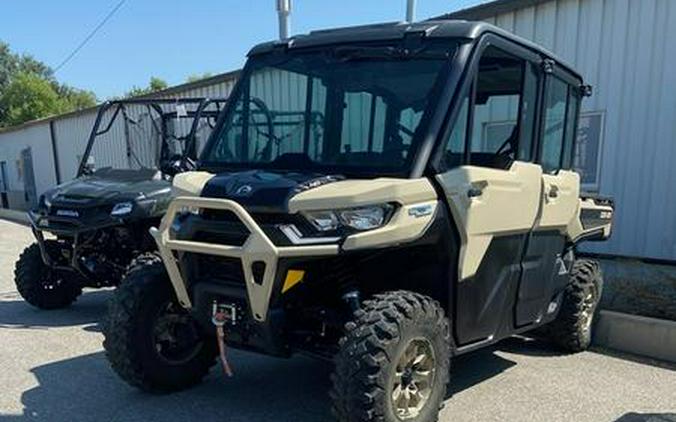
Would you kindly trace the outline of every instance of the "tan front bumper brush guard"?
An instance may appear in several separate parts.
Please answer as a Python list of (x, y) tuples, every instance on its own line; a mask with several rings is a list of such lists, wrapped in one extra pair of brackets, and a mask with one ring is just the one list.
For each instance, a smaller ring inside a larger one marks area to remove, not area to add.
[[(241, 259), (249, 304), (255, 320), (261, 322), (266, 321), (269, 304), (276, 275), (278, 260), (284, 257), (301, 257), (335, 255), (339, 253), (339, 244), (277, 247), (268, 237), (247, 211), (239, 204), (231, 200), (191, 197), (177, 197), (171, 202), (159, 228), (151, 228), (150, 232), (156, 242), (180, 305), (187, 309), (193, 307), (174, 251), (206, 254)], [(226, 245), (175, 239), (171, 238), (170, 229), (176, 215), (184, 209), (206, 209), (230, 211), (237, 216), (250, 232), (243, 246)], [(265, 264), (262, 280), (256, 280), (253, 274), (252, 265), (258, 261)]]

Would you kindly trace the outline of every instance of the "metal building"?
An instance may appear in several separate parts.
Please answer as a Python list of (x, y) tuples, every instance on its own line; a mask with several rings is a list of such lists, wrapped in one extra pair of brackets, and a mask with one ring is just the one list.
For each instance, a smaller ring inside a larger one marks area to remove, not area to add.
[(447, 18), (487, 21), (546, 47), (573, 65), (594, 88), (594, 95), (584, 101), (579, 135), (578, 162), (587, 189), (614, 197), (617, 205), (616, 222), (611, 240), (601, 245), (592, 246), (591, 250), (605, 254), (676, 261), (676, 159), (676, 16), (676, 0), (499, 0), (449, 14)]
[[(610, 255), (676, 261), (676, 194), (676, 168), (672, 165), (676, 160), (676, 71), (676, 0), (497, 0), (442, 16), (453, 19), (485, 20), (544, 46), (572, 64), (594, 88), (594, 95), (584, 101), (575, 163), (582, 175), (585, 189), (614, 197), (617, 205), (616, 222), (612, 241), (591, 246), (591, 251)], [(72, 177), (97, 110), (91, 109), (0, 131), (0, 195), (5, 205), (24, 210), (42, 192), (62, 180)], [(174, 87), (156, 94), (163, 97), (178, 96), (224, 97), (229, 93), (237, 76), (236, 71), (191, 84)]]

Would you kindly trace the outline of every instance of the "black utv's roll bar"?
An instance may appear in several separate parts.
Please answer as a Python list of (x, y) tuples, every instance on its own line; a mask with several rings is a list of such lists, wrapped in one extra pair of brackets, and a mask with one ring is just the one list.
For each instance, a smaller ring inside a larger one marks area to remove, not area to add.
[[(180, 139), (185, 141), (184, 156), (192, 159), (196, 159), (195, 137), (200, 119), (204, 116), (217, 118), (227, 101), (227, 98), (216, 98), (212, 99), (195, 97), (185, 98), (131, 99), (107, 101), (100, 105), (95, 121), (89, 136), (88, 141), (77, 171), (76, 177), (83, 175), (96, 138), (108, 132), (121, 112), (127, 119), (126, 107), (130, 105), (141, 105), (154, 110), (163, 121), (169, 118), (178, 116), (176, 111), (165, 112), (160, 105), (183, 104), (193, 104), (197, 105), (194, 111), (186, 111), (186, 117), (193, 119), (190, 132)], [(100, 127), (105, 113), (114, 108), (114, 110), (109, 122), (102, 128)], [(163, 145), (167, 139), (163, 125), (161, 130)], [(205, 110), (211, 105), (215, 105), (215, 110)]]

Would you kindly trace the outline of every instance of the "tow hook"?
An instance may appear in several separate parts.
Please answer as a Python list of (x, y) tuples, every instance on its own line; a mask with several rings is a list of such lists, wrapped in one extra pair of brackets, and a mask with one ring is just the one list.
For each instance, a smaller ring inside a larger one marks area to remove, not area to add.
[(225, 331), (225, 324), (229, 321), (235, 324), (237, 315), (236, 314), (237, 311), (235, 305), (221, 304), (214, 300), (212, 307), (212, 322), (216, 329), (220, 360), (225, 373), (228, 377), (232, 377), (233, 373), (226, 356)]

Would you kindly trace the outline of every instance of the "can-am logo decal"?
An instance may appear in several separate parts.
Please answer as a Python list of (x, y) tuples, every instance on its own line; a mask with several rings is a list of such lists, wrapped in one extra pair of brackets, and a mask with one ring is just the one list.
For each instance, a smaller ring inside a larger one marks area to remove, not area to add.
[(253, 190), (252, 186), (248, 185), (242, 185), (236, 189), (235, 194), (237, 196), (246, 196), (250, 195)]
[(75, 218), (79, 217), (79, 215), (78, 211), (72, 210), (66, 210), (62, 209), (56, 211), (56, 215), (58, 216), (71, 217), (75, 217)]

